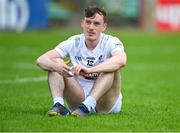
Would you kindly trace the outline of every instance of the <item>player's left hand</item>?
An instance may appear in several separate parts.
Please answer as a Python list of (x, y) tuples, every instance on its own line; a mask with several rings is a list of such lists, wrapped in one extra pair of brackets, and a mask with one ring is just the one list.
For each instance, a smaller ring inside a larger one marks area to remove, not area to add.
[(73, 67), (73, 71), (75, 75), (84, 75), (90, 73), (89, 68), (86, 67), (78, 64), (79, 65), (77, 65)]

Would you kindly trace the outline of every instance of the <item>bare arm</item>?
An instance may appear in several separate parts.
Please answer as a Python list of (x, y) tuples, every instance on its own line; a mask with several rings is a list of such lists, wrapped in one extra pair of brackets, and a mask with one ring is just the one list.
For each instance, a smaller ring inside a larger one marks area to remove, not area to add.
[(57, 72), (62, 75), (67, 75), (69, 70), (70, 70), (69, 66), (67, 66), (59, 54), (56, 50), (51, 50), (47, 52), (39, 57), (36, 62), (37, 65), (44, 70)]
[(89, 68), (90, 73), (97, 72), (112, 72), (117, 70), (122, 67), (126, 65), (126, 59), (127, 61), (126, 57), (127, 59), (125, 52), (123, 51), (116, 50), (113, 54), (111, 58), (108, 59), (96, 66)]
[(112, 72), (117, 70), (122, 67), (126, 65), (126, 61), (127, 59), (126, 54), (125, 52), (120, 50), (116, 50), (112, 55), (112, 57), (108, 59), (96, 66), (89, 68), (79, 65), (74, 68), (75, 74), (78, 75), (80, 74), (78, 73), (84, 74), (89, 73), (93, 73), (108, 72)]

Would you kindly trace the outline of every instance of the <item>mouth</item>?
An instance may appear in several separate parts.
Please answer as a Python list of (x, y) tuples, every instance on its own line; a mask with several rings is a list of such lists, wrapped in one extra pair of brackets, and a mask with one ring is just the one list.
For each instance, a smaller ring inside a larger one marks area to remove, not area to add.
[(92, 36), (96, 33), (93, 32), (87, 32), (89, 36)]

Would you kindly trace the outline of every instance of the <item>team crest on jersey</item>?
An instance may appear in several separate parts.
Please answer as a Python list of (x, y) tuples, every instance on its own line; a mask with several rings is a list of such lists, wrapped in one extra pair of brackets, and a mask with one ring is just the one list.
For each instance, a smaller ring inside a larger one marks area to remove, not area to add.
[(82, 57), (78, 56), (75, 56), (75, 59), (79, 61), (82, 61)]
[(98, 59), (100, 63), (103, 62), (103, 55), (100, 55)]

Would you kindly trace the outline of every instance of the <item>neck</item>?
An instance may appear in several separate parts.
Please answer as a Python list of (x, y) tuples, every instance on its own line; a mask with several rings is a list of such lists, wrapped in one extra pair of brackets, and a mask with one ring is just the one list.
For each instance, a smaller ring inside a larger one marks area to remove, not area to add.
[(86, 40), (85, 42), (87, 49), (92, 50), (97, 46), (98, 42), (98, 40), (92, 41)]
[(88, 50), (92, 50), (97, 46), (99, 42), (99, 38), (96, 40), (91, 41), (93, 40), (85, 40), (85, 43)]

